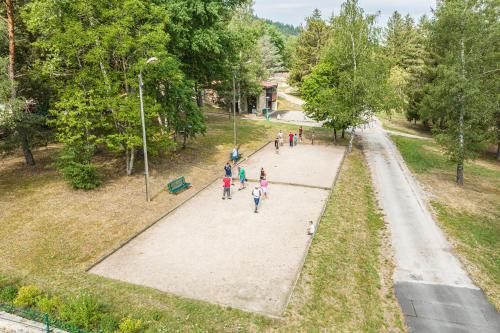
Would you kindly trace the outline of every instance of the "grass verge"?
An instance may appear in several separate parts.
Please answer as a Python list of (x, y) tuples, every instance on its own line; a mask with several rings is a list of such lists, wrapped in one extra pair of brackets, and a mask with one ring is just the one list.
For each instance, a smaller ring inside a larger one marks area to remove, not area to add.
[(479, 159), (473, 162), (467, 162), (465, 166), (465, 185), (462, 189), (454, 184), (455, 170), (455, 165), (444, 156), (437, 145), (433, 142), (395, 136), (391, 136), (409, 167), (415, 174), (426, 190), (431, 193), (432, 199), (431, 203), (438, 221), (454, 245), (456, 251), (472, 276), (474, 280), (486, 293), (496, 307), (500, 309), (500, 164), (490, 159)]
[[(154, 159), (152, 165), (152, 187), (156, 194), (152, 204), (144, 203), (143, 178), (140, 172), (127, 178), (121, 170), (121, 161), (115, 157), (101, 156), (100, 166), (107, 170), (108, 179), (102, 188), (91, 192), (73, 191), (50, 166), (58, 146), (35, 152), (39, 162), (35, 168), (24, 168), (20, 157), (2, 161), (0, 168), (0, 258), (0, 273), (19, 285), (33, 284), (53, 296), (71, 300), (84, 292), (98, 298), (103, 312), (118, 318), (132, 317), (142, 321), (150, 332), (213, 332), (312, 331), (373, 332), (401, 330), (402, 322), (391, 288), (391, 264), (384, 252), (384, 225), (377, 211), (366, 165), (359, 150), (347, 158), (315, 239), (304, 269), (283, 320), (278, 320), (163, 293), (156, 290), (111, 280), (85, 273), (85, 268), (189, 196), (189, 191), (176, 196), (169, 195), (162, 190), (167, 180), (184, 174), (193, 184), (193, 191), (204, 186), (221, 173), (222, 164), (227, 160), (232, 140), (232, 122), (225, 117), (215, 117), (208, 120), (208, 134), (189, 143), (189, 147), (162, 158)], [(240, 121), (237, 134), (245, 155), (274, 137), (278, 129), (292, 129), (290, 125), (264, 122)], [(329, 131), (316, 129), (317, 140), (329, 140)]]

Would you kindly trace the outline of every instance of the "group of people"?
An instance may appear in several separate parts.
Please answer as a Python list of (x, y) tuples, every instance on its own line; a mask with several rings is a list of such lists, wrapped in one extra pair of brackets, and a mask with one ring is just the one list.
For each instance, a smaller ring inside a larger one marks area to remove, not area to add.
[[(292, 131), (291, 130), (288, 135), (289, 147), (293, 147), (297, 145), (299, 141), (303, 143), (303, 128), (301, 125), (297, 133), (292, 133)], [(276, 153), (279, 154), (279, 151), (280, 147), (284, 146), (284, 133), (280, 130), (276, 138), (274, 143), (275, 145)], [(314, 131), (311, 134), (311, 144), (314, 145), (315, 136)]]
[[(261, 167), (259, 184), (255, 186), (251, 193), (254, 200), (255, 206), (254, 212), (258, 214), (258, 209), (261, 199), (268, 197), (268, 185), (267, 176), (264, 168)], [(225, 175), (223, 179), (223, 194), (222, 199), (232, 199), (231, 194), (231, 186), (235, 186), (232, 181), (233, 179), (232, 167), (229, 161), (224, 167)], [(238, 190), (242, 190), (246, 189), (246, 185), (247, 181), (245, 168), (242, 166), (238, 166), (238, 177), (240, 182), (240, 186)]]

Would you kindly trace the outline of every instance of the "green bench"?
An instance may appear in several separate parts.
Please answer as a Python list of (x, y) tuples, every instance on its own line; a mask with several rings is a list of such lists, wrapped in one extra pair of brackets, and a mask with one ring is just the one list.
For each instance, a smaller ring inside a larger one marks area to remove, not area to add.
[(191, 185), (192, 184), (185, 181), (185, 177), (183, 176), (168, 183), (168, 189), (170, 193), (175, 194), (179, 193), (181, 191), (186, 188), (189, 188)]

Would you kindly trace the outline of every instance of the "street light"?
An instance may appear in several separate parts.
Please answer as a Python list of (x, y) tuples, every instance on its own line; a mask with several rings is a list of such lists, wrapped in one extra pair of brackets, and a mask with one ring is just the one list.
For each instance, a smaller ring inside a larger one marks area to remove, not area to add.
[[(145, 173), (144, 171), (145, 178), (146, 198), (147, 202), (150, 202), (149, 187), (149, 168), (148, 163), (147, 146), (146, 135), (145, 118), (144, 114), (143, 91), (143, 86), (142, 71), (141, 67), (139, 75), (139, 85), (140, 105), (141, 121), (142, 125), (143, 143), (143, 149), (144, 161)], [(157, 62), (159, 60), (155, 57), (151, 57), (146, 61), (146, 65)]]

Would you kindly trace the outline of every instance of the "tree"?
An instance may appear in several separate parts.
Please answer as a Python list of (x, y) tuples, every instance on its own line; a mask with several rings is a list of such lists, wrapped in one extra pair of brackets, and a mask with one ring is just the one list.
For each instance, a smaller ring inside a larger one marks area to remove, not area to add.
[(391, 101), (389, 91), (385, 85), (388, 69), (383, 58), (378, 45), (378, 30), (374, 27), (375, 15), (366, 15), (356, 0), (348, 0), (342, 4), (340, 14), (332, 19), (332, 38), (334, 42), (328, 44), (320, 63), (306, 79), (303, 85), (304, 98), (306, 102), (305, 109), (309, 116), (318, 120), (326, 121), (326, 125), (334, 128), (334, 130), (352, 128), (350, 148), (354, 137), (354, 131), (356, 127), (370, 120), (373, 112), (385, 109)]
[(420, 119), (420, 115), (416, 108), (414, 107), (420, 97), (419, 91), (425, 78), (426, 72), (426, 63), (429, 57), (426, 47), (425, 40), (426, 35), (422, 26), (416, 27), (412, 18), (408, 15), (402, 17), (400, 13), (395, 11), (389, 19), (386, 30), (386, 44), (385, 48), (387, 57), (391, 64), (389, 83), (395, 93), (398, 103), (396, 111), (405, 112), (409, 121)]
[(259, 39), (258, 43), (258, 47), (262, 61), (264, 67), (267, 74), (266, 76), (269, 76), (273, 74), (284, 70), (282, 57), (278, 48), (274, 44), (271, 39), (269, 35), (265, 34)]
[[(34, 165), (35, 161), (31, 150), (35, 145), (46, 143), (47, 131), (45, 124), (45, 117), (42, 111), (44, 104), (42, 100), (47, 98), (46, 90), (36, 82), (39, 75), (34, 77), (30, 75), (32, 64), (32, 53), (27, 44), (31, 41), (27, 34), (19, 14), (25, 2), (15, 2), (11, 0), (4, 0), (5, 5), (6, 27), (7, 33), (0, 31), (8, 39), (0, 41), (2, 50), (9, 50), (7, 66), (2, 60), (0, 75), (4, 81), (0, 94), (0, 105), (4, 105), (0, 112), (0, 131), (2, 138), (0, 145), (0, 151), (5, 154), (12, 152), (21, 147), (27, 165)], [(3, 60), (7, 55), (0, 51), (0, 56)], [(33, 94), (33, 90), (38, 90), (40, 94)], [(45, 95), (42, 99), (37, 98), (41, 95)], [(4, 41), (9, 44), (4, 47)], [(33, 89), (34, 85), (38, 88)]]
[(430, 26), (430, 41), (436, 61), (436, 77), (431, 83), (427, 85), (423, 105), (429, 112), (441, 118), (443, 124), (434, 130), (437, 140), (445, 149), (451, 160), (456, 163), (456, 181), (461, 187), (464, 183), (464, 160), (474, 158), (487, 138), (488, 130), (493, 126), (489, 122), (491, 110), (498, 108), (497, 93), (492, 93), (486, 73), (496, 70), (497, 63), (491, 56), (495, 51), (495, 35), (497, 20), (493, 21), (486, 15), (487, 1), (475, 0), (451, 0), (449, 1), (440, 1), (435, 12), (435, 17)]
[(237, 63), (237, 54), (228, 27), (232, 17), (237, 7), (247, 3), (247, 0), (159, 0), (165, 5), (168, 24), (166, 30), (170, 37), (166, 45), (171, 52), (181, 60), (183, 70), (189, 79), (195, 82), (195, 88), (198, 98), (198, 105), (202, 106), (202, 97), (203, 89), (210, 87), (213, 81), (226, 80), (232, 76), (231, 64)]
[[(165, 5), (137, 0), (115, 0), (104, 2), (96, 0), (80, 0), (67, 3), (51, 0), (31, 1), (24, 13), (30, 31), (39, 36), (35, 45), (44, 56), (41, 60), (43, 70), (47, 72), (53, 80), (58, 100), (52, 107), (53, 125), (58, 129), (58, 139), (68, 146), (85, 151), (94, 151), (93, 146), (100, 145), (125, 156), (127, 174), (133, 174), (136, 150), (142, 145), (141, 125), (139, 115), (138, 82), (137, 77), (140, 71), (144, 71), (145, 105), (148, 147), (152, 153), (166, 150), (173, 143), (171, 133), (176, 134), (182, 130), (186, 139), (203, 130), (199, 115), (200, 111), (197, 106), (193, 106), (194, 86), (180, 69), (181, 63), (165, 49), (170, 38), (166, 32)], [(159, 59), (157, 64), (146, 66), (146, 59), (153, 56)]]
[(302, 84), (306, 76), (311, 73), (315, 65), (317, 65), (320, 61), (323, 48), (327, 46), (328, 41), (330, 37), (330, 30), (327, 24), (321, 17), (321, 12), (317, 9), (315, 9), (310, 17), (306, 18), (306, 23), (305, 27), (300, 29), (300, 33), (295, 44), (296, 49), (292, 58), (292, 65), (290, 73), (290, 83), (300, 87)]

